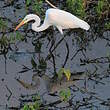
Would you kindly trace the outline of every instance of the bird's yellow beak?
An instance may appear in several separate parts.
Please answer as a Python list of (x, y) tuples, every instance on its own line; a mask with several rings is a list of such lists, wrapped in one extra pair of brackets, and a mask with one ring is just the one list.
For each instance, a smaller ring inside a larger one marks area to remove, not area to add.
[(19, 28), (27, 22), (24, 20), (22, 20), (20, 24), (16, 26), (18, 27), (15, 28), (15, 31), (19, 29), (17, 28)]

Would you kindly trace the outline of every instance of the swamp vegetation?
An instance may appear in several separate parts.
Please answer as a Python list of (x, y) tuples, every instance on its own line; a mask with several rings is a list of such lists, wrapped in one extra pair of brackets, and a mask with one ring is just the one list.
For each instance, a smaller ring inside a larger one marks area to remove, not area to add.
[(49, 0), (55, 7), (67, 11), (84, 20), (90, 24), (90, 30), (86, 31), (81, 29), (72, 29), (64, 30), (64, 35), (61, 35), (55, 27), (50, 27), (46, 30), (38, 33), (31, 30), (31, 22), (21, 27), (18, 31), (14, 31), (14, 29), (17, 25), (27, 14), (32, 13), (36, 14), (40, 17), (43, 23), (45, 15), (46, 10), (51, 7), (47, 0), (0, 0), (0, 64), (0, 110), (110, 110), (110, 4), (109, 0)]

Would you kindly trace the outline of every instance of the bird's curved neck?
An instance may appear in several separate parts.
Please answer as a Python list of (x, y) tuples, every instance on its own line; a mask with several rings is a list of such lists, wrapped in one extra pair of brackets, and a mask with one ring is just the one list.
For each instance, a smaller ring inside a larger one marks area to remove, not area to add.
[(44, 23), (40, 26), (39, 27), (36, 20), (35, 19), (35, 23), (32, 24), (32, 29), (37, 32), (44, 31), (45, 30), (50, 26), (46, 20), (44, 20)]

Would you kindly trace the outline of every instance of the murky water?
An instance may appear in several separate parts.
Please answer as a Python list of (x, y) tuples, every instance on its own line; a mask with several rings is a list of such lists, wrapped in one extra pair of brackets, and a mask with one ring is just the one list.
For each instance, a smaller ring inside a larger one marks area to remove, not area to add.
[[(48, 94), (43, 95), (44, 94), (47, 91), (45, 86), (45, 82), (41, 82), (40, 87), (36, 87), (36, 89), (34, 90), (30, 90), (25, 88), (18, 82), (17, 82), (16, 78), (18, 78), (28, 83), (32, 83), (32, 75), (38, 72), (33, 71), (32, 66), (32, 61), (31, 63), (32, 58), (34, 59), (37, 64), (39, 64), (39, 59), (44, 58), (42, 59), (46, 59), (49, 54), (52, 54), (49, 51), (50, 47), (53, 45), (52, 49), (57, 48), (53, 51), (54, 58), (47, 60), (46, 61), (47, 65), (47, 69), (45, 70), (45, 74), (49, 75), (51, 77), (53, 76), (54, 72), (59, 70), (63, 65), (64, 67), (65, 68), (70, 69), (72, 73), (80, 72), (84, 72), (83, 71), (87, 74), (85, 79), (84, 80), (78, 81), (77, 86), (82, 89), (86, 84), (86, 88), (89, 92), (93, 92), (96, 94), (92, 95), (89, 93), (81, 93), (80, 90), (75, 92), (73, 90), (72, 93), (75, 96), (73, 100), (75, 106), (77, 102), (78, 101), (82, 102), (82, 106), (84, 103), (84, 98), (88, 98), (88, 102), (92, 104), (89, 105), (94, 105), (93, 110), (97, 109), (98, 110), (108, 110), (110, 109), (110, 105), (105, 105), (100, 103), (107, 101), (109, 102), (110, 94), (110, 89), (109, 66), (109, 62), (110, 64), (108, 57), (110, 54), (110, 50), (109, 41), (101, 37), (103, 36), (109, 39), (110, 33), (110, 31), (105, 31), (102, 36), (97, 35), (97, 39), (93, 41), (92, 37), (90, 36), (93, 34), (91, 28), (89, 32), (82, 32), (85, 33), (81, 35), (82, 31), (83, 30), (77, 29), (79, 30), (72, 30), (71, 34), (69, 36), (68, 31), (64, 31), (64, 36), (59, 33), (56, 29), (49, 28), (48, 30), (44, 32), (44, 36), (42, 31), (41, 33), (34, 33), (34, 35), (31, 31), (27, 33), (27, 42), (17, 42), (15, 43), (18, 49), (17, 51), (15, 45), (10, 46), (12, 47), (14, 51), (9, 51), (7, 54), (7, 60), (2, 54), (0, 57), (0, 104), (1, 110), (6, 109), (6, 104), (8, 108), (9, 107), (19, 107), (21, 103), (19, 99), (21, 95), (34, 94), (37, 92), (44, 97), (42, 98), (49, 103), (53, 102), (60, 98), (49, 96)], [(13, 6), (9, 5), (10, 6), (6, 6), (8, 2), (4, 0), (4, 1), (1, 0), (0, 3), (1, 4), (0, 9), (0, 17), (6, 18), (11, 20), (13, 22), (8, 22), (8, 27), (13, 28), (16, 22), (18, 24), (18, 20), (22, 18), (26, 15), (24, 4), (25, 1), (21, 0), (15, 1)], [(39, 40), (42, 44), (41, 53), (36, 53), (35, 50), (35, 46), (33, 46), (32, 41), (36, 42), (36, 41), (38, 37), (44, 37), (39, 39)], [(90, 110), (90, 108), (85, 105), (86, 106), (79, 107), (79, 110)], [(21, 72), (23, 71), (23, 67), (25, 67), (29, 68), (29, 70), (25, 72)], [(59, 106), (60, 107), (68, 105), (64, 103), (57, 106)], [(57, 47), (56, 46), (58, 43), (63, 37), (64, 39), (59, 44)], [(52, 34), (48, 33), (49, 29), (53, 32)], [(17, 31), (23, 32), (23, 28), (20, 28), (21, 29)], [(17, 5), (21, 9), (16, 9)], [(30, 29), (30, 25), (29, 24), (28, 30)], [(1, 32), (0, 37), (2, 37), (2, 33)], [(89, 100), (90, 96), (93, 98)], [(86, 39), (82, 40), (82, 38), (83, 37)], [(54, 44), (52, 44), (52, 41), (54, 41)], [(72, 87), (73, 88), (77, 89), (78, 88)], [(19, 52), (17, 53), (13, 53), (15, 52)], [(7, 35), (10, 34), (9, 32)], [(54, 64), (53, 62), (54, 59)]]

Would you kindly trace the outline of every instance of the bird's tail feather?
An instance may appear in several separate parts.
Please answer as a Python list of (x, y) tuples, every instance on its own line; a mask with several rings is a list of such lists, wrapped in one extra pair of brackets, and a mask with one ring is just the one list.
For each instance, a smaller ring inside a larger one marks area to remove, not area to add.
[(89, 30), (90, 26), (88, 23), (82, 20), (78, 21), (80, 22), (79, 25), (80, 28), (87, 30)]

